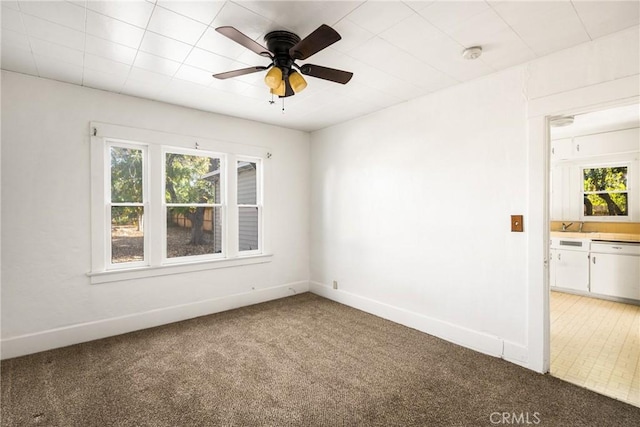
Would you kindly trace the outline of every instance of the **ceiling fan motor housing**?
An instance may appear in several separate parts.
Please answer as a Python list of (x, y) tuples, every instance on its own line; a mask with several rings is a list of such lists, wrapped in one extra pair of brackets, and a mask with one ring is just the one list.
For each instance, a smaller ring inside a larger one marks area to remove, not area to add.
[(294, 61), (289, 52), (291, 48), (301, 41), (300, 37), (293, 33), (286, 31), (280, 30), (278, 31), (273, 31), (265, 35), (264, 39), (267, 45), (267, 47), (274, 55), (273, 64), (282, 70), (284, 76), (288, 76)]

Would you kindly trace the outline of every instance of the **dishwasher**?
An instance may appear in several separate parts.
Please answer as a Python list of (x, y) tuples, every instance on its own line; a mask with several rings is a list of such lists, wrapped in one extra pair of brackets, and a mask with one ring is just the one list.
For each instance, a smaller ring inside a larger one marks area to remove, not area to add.
[(640, 300), (640, 243), (629, 242), (597, 241), (591, 242), (590, 291), (593, 293), (620, 298)]

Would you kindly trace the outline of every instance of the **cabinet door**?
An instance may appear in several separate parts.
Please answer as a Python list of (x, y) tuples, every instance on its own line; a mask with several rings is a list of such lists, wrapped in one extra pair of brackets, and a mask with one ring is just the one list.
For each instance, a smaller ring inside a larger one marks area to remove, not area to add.
[(589, 290), (589, 257), (587, 252), (557, 250), (555, 273), (555, 282), (557, 287), (588, 292)]
[(572, 156), (572, 149), (573, 151), (572, 142), (572, 138), (562, 138), (564, 139), (551, 140), (551, 160), (553, 161), (570, 159)]
[(607, 132), (591, 135), (576, 137), (574, 139), (574, 157), (578, 158), (602, 155), (635, 152), (640, 151), (640, 133), (638, 128)]
[(591, 292), (599, 294), (640, 300), (640, 256), (613, 254), (602, 254), (596, 253), (591, 255), (592, 259), (591, 268)]
[(549, 286), (555, 288), (556, 286), (556, 265), (557, 253), (558, 251), (554, 249), (550, 249), (549, 254)]

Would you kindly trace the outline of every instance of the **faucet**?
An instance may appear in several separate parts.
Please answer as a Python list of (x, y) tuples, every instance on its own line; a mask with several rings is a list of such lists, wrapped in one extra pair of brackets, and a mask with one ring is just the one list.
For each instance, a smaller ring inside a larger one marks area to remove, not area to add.
[(562, 226), (562, 231), (567, 231), (568, 228), (572, 225), (573, 225), (573, 222), (568, 224), (565, 224), (563, 221)]
[(579, 227), (578, 233), (579, 231), (581, 234), (584, 224), (584, 222), (580, 222)]

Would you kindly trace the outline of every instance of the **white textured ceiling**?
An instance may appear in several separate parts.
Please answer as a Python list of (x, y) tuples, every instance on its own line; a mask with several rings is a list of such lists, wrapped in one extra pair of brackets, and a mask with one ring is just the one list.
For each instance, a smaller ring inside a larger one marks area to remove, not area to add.
[[(132, 95), (308, 131), (315, 130), (540, 57), (638, 24), (640, 14), (638, 1), (369, 1), (142, 1), (10, 1), (2, 0), (2, 23), (1, 64), (3, 69), (115, 92)], [(281, 99), (271, 106), (269, 92), (263, 81), (264, 71), (228, 80), (215, 80), (211, 74), (254, 65), (268, 65), (268, 60), (247, 50), (214, 31), (217, 26), (233, 26), (260, 43), (267, 32), (281, 28), (294, 32), (303, 38), (322, 24), (329, 24), (341, 34), (342, 40), (299, 64), (310, 63), (354, 72), (354, 77), (346, 86), (308, 77), (308, 89), (285, 100), (285, 113), (281, 111)], [(462, 49), (480, 44), (484, 51), (480, 59), (472, 61), (461, 58)]]

